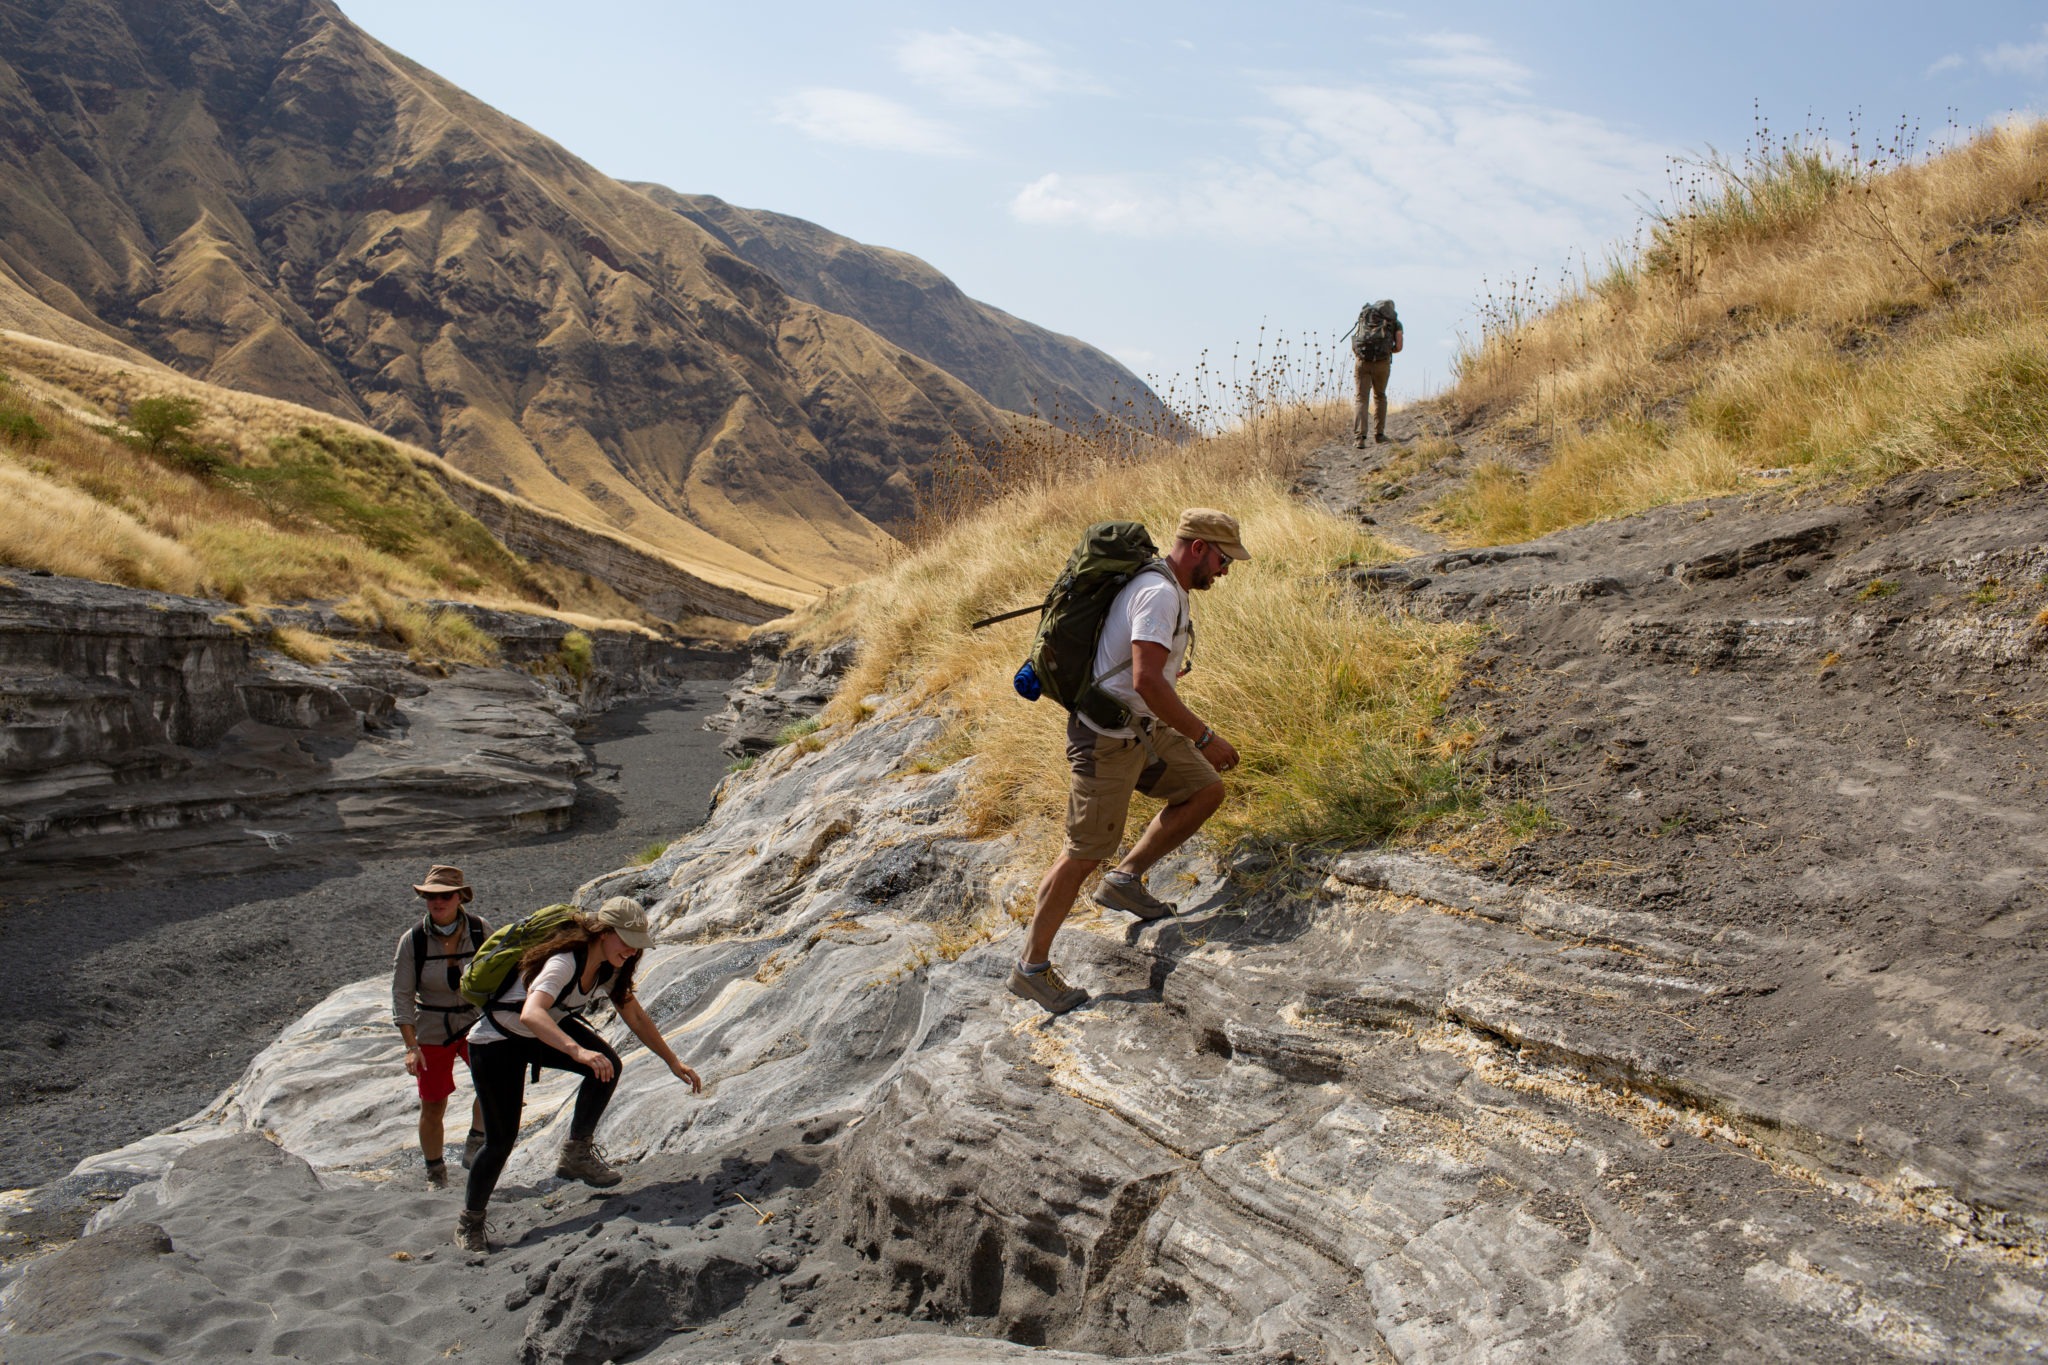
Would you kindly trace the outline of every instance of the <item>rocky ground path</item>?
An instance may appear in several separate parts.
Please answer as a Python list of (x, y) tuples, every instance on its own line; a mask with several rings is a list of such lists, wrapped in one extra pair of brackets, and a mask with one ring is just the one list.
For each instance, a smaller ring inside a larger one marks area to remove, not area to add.
[[(410, 1163), (406, 1110), (389, 1100), (376, 982), (338, 991), (280, 1038), (204, 1115), (87, 1165), (49, 1198), (125, 1194), (80, 1242), (36, 1264), (8, 1290), (10, 1359), (67, 1359), (94, 1349), (176, 1360), (283, 1351), (339, 1333), (376, 1358), (700, 1362), (1140, 1360), (1379, 1361), (2020, 1360), (2048, 1353), (2041, 1033), (2035, 674), (2048, 572), (2048, 503), (2036, 489), (1970, 498), (1932, 478), (1840, 504), (1760, 492), (1477, 553), (1438, 546), (1357, 577), (1393, 609), (1487, 620), (1492, 630), (1450, 708), (1531, 838), (1331, 854), (1229, 876), (1197, 855), (1154, 873), (1183, 914), (1146, 927), (1114, 913), (1083, 918), (1060, 951), (1092, 1002), (1052, 1020), (1001, 992), (1028, 877), (952, 814), (972, 763), (937, 766), (944, 721), (887, 707), (854, 730), (772, 750), (724, 788), (713, 818), (650, 864), (597, 879), (583, 895), (638, 895), (660, 926), (642, 999), (710, 1087), (696, 1100), (634, 1055), (602, 1135), (630, 1175), (607, 1193), (551, 1179), (567, 1092), (541, 1087), (493, 1218), (502, 1251), (455, 1256)], [(1314, 476), (1344, 499), (1382, 472), (1339, 448)]]
[(679, 834), (701, 818), (729, 760), (703, 722), (724, 709), (724, 683), (680, 683), (674, 696), (621, 704), (585, 732), (575, 810), (562, 831), (387, 832), (381, 857), (328, 849), (254, 874), (129, 876), (97, 889), (43, 890), (31, 874), (0, 878), (0, 914), (13, 960), (26, 966), (0, 979), (0, 1190), (59, 1178), (80, 1159), (176, 1122), (208, 1102), (281, 1030), (340, 984), (389, 970), (394, 943), (420, 910), (409, 888), (435, 860), (463, 865), (479, 894), (472, 907), (494, 923), (571, 895), (581, 880)]

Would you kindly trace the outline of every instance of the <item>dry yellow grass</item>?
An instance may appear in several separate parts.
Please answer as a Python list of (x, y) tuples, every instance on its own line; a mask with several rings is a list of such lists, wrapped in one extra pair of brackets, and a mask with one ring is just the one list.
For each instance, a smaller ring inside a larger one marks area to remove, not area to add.
[(270, 643), (281, 652), (300, 662), (316, 666), (328, 663), (343, 652), (341, 645), (330, 638), (296, 626), (282, 625), (270, 631)]
[[(95, 368), (98, 356), (70, 362), (65, 348), (45, 347), (53, 358), (33, 377), (0, 375), (0, 492), (21, 514), (0, 522), (0, 564), (228, 600), (247, 605), (367, 595), (366, 617), (387, 621), (414, 652), (447, 661), (482, 662), (496, 657), (496, 645), (459, 618), (419, 603), (442, 598), (553, 616), (574, 627), (649, 631), (646, 614), (585, 574), (521, 562), (451, 502), (418, 457), (344, 424), (284, 429), (283, 419), (301, 410), (176, 378), (161, 391), (191, 400), (200, 419), (190, 438), (168, 443), (154, 453), (121, 434), (113, 414), (56, 381), (73, 371), (94, 381), (84, 387), (146, 397), (164, 375)], [(321, 648), (310, 636), (285, 651), (314, 662)]]
[(2048, 171), (2048, 123), (2003, 127), (1933, 159), (1876, 173), (1790, 146), (1718, 174), (1713, 189), (1663, 219), (1643, 255), (1569, 291), (1544, 313), (1499, 305), (1444, 401), (1481, 416), (1492, 434), (1548, 451), (1529, 475), (1504, 465), (1483, 467), (1438, 508), (1444, 528), (1475, 542), (1507, 541), (1663, 503), (1736, 491), (1759, 469), (1791, 469), (1794, 482), (1833, 481), (1856, 487), (1922, 467), (1967, 468), (1991, 486), (2035, 476), (2048, 467)]
[(372, 584), (337, 606), (337, 613), (358, 625), (378, 630), (398, 640), (415, 660), (480, 665), (497, 664), (500, 651), (496, 641), (459, 612), (446, 608), (434, 608), (398, 597)]
[(860, 723), (869, 694), (895, 691), (951, 715), (955, 726), (939, 748), (973, 755), (965, 810), (979, 832), (1016, 831), (1026, 860), (1047, 857), (1059, 839), (1065, 802), (1064, 713), (1050, 703), (1027, 704), (1014, 694), (1009, 679), (1028, 650), (1035, 616), (975, 632), (969, 622), (1042, 596), (1088, 523), (1111, 518), (1141, 519), (1162, 539), (1186, 505), (1219, 505), (1239, 515), (1253, 558), (1196, 599), (1196, 667), (1182, 682), (1184, 696), (1240, 749), (1244, 766), (1230, 777), (1232, 797), (1208, 829), (1214, 837), (1289, 842), (1374, 839), (1441, 814), (1463, 800), (1456, 758), (1465, 740), (1436, 730), (1440, 706), (1471, 633), (1466, 629), (1389, 616), (1351, 590), (1338, 570), (1391, 553), (1358, 526), (1304, 506), (1288, 489), (1295, 460), (1344, 426), (1325, 406), (1276, 407), (1222, 435), (1137, 458), (1115, 451), (1089, 472), (1079, 457), (1063, 460), (1057, 477), (1026, 479), (906, 555), (889, 573), (837, 592), (798, 620), (798, 638), (817, 643), (857, 634), (862, 651), (825, 718), (835, 727)]
[[(670, 527), (673, 534), (650, 540), (537, 503), (465, 473), (429, 451), (390, 439), (367, 427), (285, 401), (208, 384), (142, 358), (118, 359), (44, 338), (0, 329), (0, 366), (20, 396), (82, 424), (116, 425), (139, 399), (161, 396), (189, 399), (200, 407), (200, 419), (192, 434), (198, 443), (231, 452), (237, 460), (261, 464), (272, 441), (288, 439), (309, 425), (344, 441), (383, 444), (438, 481), (503, 504), (517, 514), (569, 522), (592, 535), (670, 562), (714, 584), (750, 593), (763, 601), (792, 606), (807, 600), (815, 589), (797, 586), (784, 571), (767, 566), (694, 528)], [(533, 564), (528, 572), (557, 598), (588, 614), (650, 619), (583, 575)], [(441, 595), (514, 606), (518, 595), (456, 589)], [(754, 570), (766, 571), (772, 582), (755, 580)]]
[(0, 522), (0, 564), (20, 568), (43, 568), (55, 573), (178, 593), (201, 590), (207, 578), (200, 558), (176, 540), (153, 530), (133, 515), (74, 486), (52, 481), (10, 461), (0, 458), (0, 497), (11, 510)]

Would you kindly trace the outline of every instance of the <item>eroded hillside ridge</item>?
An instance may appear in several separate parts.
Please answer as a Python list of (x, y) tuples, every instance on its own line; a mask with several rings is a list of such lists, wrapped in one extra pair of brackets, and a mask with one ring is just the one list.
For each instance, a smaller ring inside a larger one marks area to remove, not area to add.
[[(1810, 962), (1803, 924), (1723, 924), (1706, 897), (1623, 906), (1410, 856), (1364, 851), (1240, 882), (1195, 859), (1159, 868), (1185, 913), (1146, 927), (1104, 915), (1062, 938), (1062, 960), (1095, 999), (1055, 1020), (1003, 994), (1015, 928), (977, 942), (985, 911), (1023, 896), (1002, 843), (967, 838), (956, 810), (971, 759), (928, 772), (944, 721), (887, 707), (858, 727), (780, 746), (728, 781), (711, 821), (652, 862), (592, 880), (578, 900), (631, 893), (651, 905), (659, 939), (640, 980), (647, 1009), (711, 1085), (700, 1101), (632, 1053), (602, 1135), (630, 1175), (598, 1194), (547, 1175), (568, 1116), (566, 1087), (543, 1082), (492, 1216), (504, 1250), (468, 1261), (442, 1244), (455, 1209), (417, 1196), (409, 1107), (393, 1080), (379, 981), (344, 988), (290, 1029), (215, 1105), (180, 1128), (87, 1162), (51, 1200), (133, 1187), (83, 1241), (33, 1266), (7, 1300), (25, 1359), (158, 1333), (169, 1301), (211, 1303), (178, 1320), (195, 1340), (256, 1300), (270, 1313), (234, 1318), (237, 1341), (261, 1352), (302, 1331), (347, 1331), (367, 1355), (425, 1362), (451, 1349), (530, 1360), (809, 1361), (847, 1347), (893, 1361), (998, 1361), (1039, 1345), (1089, 1358), (1487, 1361), (1512, 1352), (1591, 1362), (1715, 1356), (2009, 1360), (2048, 1345), (2039, 1164), (2026, 1159), (2036, 1094), (2025, 1063), (1955, 1052), (1973, 1023), (1922, 992), (1841, 991), (1905, 1068), (1942, 1048), (1957, 1085), (2001, 1088), (2005, 1127), (1957, 1125), (1941, 1098), (1876, 1118), (1841, 1099), (1754, 1080), (1781, 995)], [(295, 1238), (317, 1236), (329, 1267), (317, 1287), (289, 1272)], [(396, 1294), (414, 1310), (402, 1335), (368, 1307)]]
[(802, 301), (680, 214), (615, 181), (362, 34), (327, 0), (259, 0), (221, 7), (196, 0), (118, 0), (88, 7), (55, 0), (5, 0), (0, 22), (0, 319), (34, 332), (70, 318), (69, 342), (115, 337), (202, 379), (308, 404), (445, 454), (457, 467), (575, 520), (625, 531), (722, 586), (786, 604), (875, 567), (935, 454), (955, 437), (978, 444), (1007, 430), (1011, 419), (962, 379), (853, 320)]
[(960, 378), (1000, 407), (1074, 425), (1103, 414), (1149, 428), (1167, 414), (1151, 390), (1122, 366), (1082, 342), (1041, 328), (973, 299), (928, 263), (905, 252), (858, 242), (794, 216), (735, 206), (711, 195), (679, 193), (657, 184), (636, 186), (706, 230), (730, 250), (768, 273), (791, 295), (854, 320)]
[[(417, 667), (394, 641), (318, 603), (251, 616), (228, 604), (45, 575), (21, 575), (0, 583), (0, 847), (11, 876), (45, 890), (69, 878), (106, 882), (133, 865), (153, 876), (235, 872), (377, 846), (402, 830), (407, 837), (468, 839), (493, 830), (541, 832), (565, 826), (590, 760), (575, 738), (574, 723), (626, 697), (656, 693), (680, 679), (730, 676), (740, 657), (624, 631), (591, 630), (587, 658), (565, 664), (566, 625), (554, 619), (446, 603), (492, 636), (507, 667)], [(304, 663), (279, 652), (269, 631), (281, 626), (313, 631), (344, 648), (325, 663)]]

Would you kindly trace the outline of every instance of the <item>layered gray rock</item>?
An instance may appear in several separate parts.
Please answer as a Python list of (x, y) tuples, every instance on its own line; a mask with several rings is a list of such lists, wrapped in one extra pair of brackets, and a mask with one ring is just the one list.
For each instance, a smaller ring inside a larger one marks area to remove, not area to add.
[(783, 743), (791, 728), (810, 718), (831, 698), (841, 677), (854, 660), (856, 645), (848, 640), (822, 650), (792, 649), (787, 635), (767, 632), (753, 638), (748, 669), (728, 695), (727, 711), (709, 721), (709, 728), (729, 734), (724, 750), (738, 760), (759, 755)]
[[(392, 1359), (433, 1359), (451, 1348), (523, 1359), (776, 1360), (1003, 1361), (1040, 1346), (1054, 1358), (1490, 1361), (1720, 1358), (2006, 1360), (2048, 1350), (2038, 1082), (1937, 996), (1854, 983), (1865, 1029), (1891, 1039), (1901, 1068), (1941, 1052), (1945, 1077), (1986, 1097), (1961, 1129), (1938, 1108), (1876, 1116), (1754, 1071), (1759, 1001), (1807, 970), (1792, 938), (1720, 925), (1706, 903), (1642, 910), (1500, 881), (1426, 857), (1362, 852), (1242, 885), (1197, 858), (1155, 870), (1184, 913), (1153, 926), (1086, 914), (1060, 938), (1059, 958), (1095, 999), (1055, 1020), (1003, 993), (1030, 877), (1003, 843), (969, 839), (954, 811), (971, 759), (932, 774), (914, 759), (943, 735), (943, 719), (886, 709), (855, 729), (776, 749), (727, 782), (711, 821), (650, 864), (593, 879), (578, 900), (630, 893), (649, 905), (659, 930), (639, 996), (709, 1087), (698, 1099), (633, 1049), (600, 1136), (630, 1175), (602, 1196), (551, 1179), (570, 1091), (552, 1078), (529, 1091), (525, 1133), (491, 1213), (504, 1250), (454, 1271), (437, 1251), (436, 1292), (479, 1307), (460, 1321), (426, 1312)], [(232, 1297), (260, 1298), (283, 1326), (243, 1328), (250, 1349), (277, 1349), (328, 1304), (246, 1261), (211, 1228), (244, 1195), (218, 1175), (178, 1176), (192, 1152), (224, 1135), (267, 1133), (320, 1172), (323, 1189), (290, 1226), (339, 1265), (367, 1267), (444, 1234), (380, 1193), (405, 1172), (411, 1107), (368, 983), (339, 992), (283, 1037), (213, 1107), (176, 1130), (83, 1164), (75, 1180), (144, 1181), (96, 1222), (95, 1235), (159, 1227)], [(87, 1342), (81, 1330), (28, 1331), (12, 1298), (23, 1355)], [(188, 1320), (194, 1340), (228, 1310)]]
[(327, 664), (304, 664), (280, 654), (231, 604), (22, 573), (0, 582), (0, 845), (9, 877), (105, 879), (131, 860), (154, 875), (210, 870), (246, 871), (281, 853), (296, 859), (376, 846), (397, 830), (420, 840), (492, 830), (546, 831), (563, 825), (590, 760), (574, 738), (574, 724), (620, 697), (654, 692), (680, 678), (729, 675), (735, 656), (624, 631), (594, 631), (588, 663), (571, 672), (559, 661), (568, 626), (557, 620), (455, 605), (501, 643), (506, 667), (417, 666), (390, 640), (321, 605), (276, 611), (274, 624), (298, 623), (346, 643)]

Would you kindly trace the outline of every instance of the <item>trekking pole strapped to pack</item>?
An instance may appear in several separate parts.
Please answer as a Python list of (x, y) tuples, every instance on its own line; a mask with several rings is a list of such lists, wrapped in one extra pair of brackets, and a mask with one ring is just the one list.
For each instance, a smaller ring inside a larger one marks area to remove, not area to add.
[(1013, 619), (1035, 612), (1044, 610), (1052, 601), (1049, 597), (1046, 601), (983, 618), (972, 623), (970, 628), (977, 630), (990, 625)]
[(1106, 729), (1121, 729), (1130, 723), (1129, 709), (1099, 688), (1103, 678), (1094, 674), (1094, 658), (1103, 623), (1120, 590), (1138, 573), (1150, 568), (1170, 574), (1143, 524), (1130, 521), (1108, 521), (1089, 526), (1044, 602), (977, 621), (974, 628), (1038, 611), (1043, 612), (1028, 658), (1013, 680), (1017, 691), (1029, 701), (1046, 695), (1071, 713), (1081, 714)]

